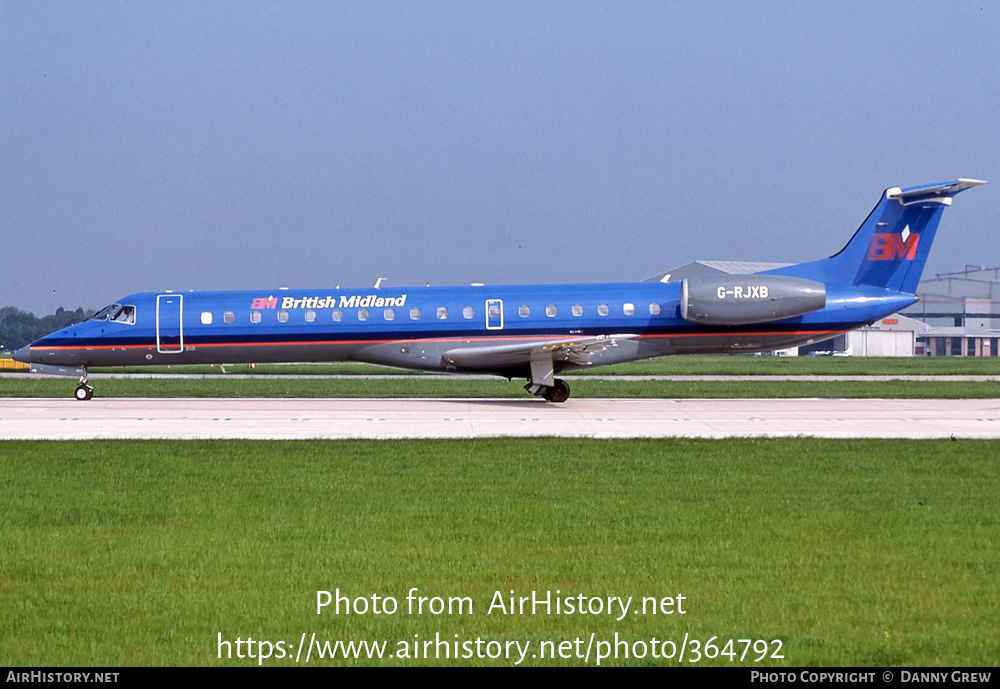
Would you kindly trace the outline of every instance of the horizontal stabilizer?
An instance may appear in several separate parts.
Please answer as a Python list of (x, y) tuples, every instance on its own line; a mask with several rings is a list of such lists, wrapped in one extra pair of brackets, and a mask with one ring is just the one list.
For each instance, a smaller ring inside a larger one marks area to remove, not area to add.
[(952, 182), (934, 184), (911, 187), (905, 189), (891, 188), (885, 193), (888, 198), (897, 200), (904, 206), (914, 203), (932, 202), (936, 201), (945, 205), (950, 205), (952, 197), (961, 191), (987, 183), (983, 181), (970, 179), (959, 179)]

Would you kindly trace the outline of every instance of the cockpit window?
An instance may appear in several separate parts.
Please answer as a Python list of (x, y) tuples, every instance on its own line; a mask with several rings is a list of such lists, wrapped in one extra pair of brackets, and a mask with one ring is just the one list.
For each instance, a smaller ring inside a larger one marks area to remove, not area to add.
[(135, 306), (117, 304), (113, 304), (106, 307), (93, 316), (91, 320), (117, 322), (115, 323), (135, 324)]
[(112, 304), (102, 309), (96, 314), (92, 318), (91, 320), (104, 321), (108, 320), (109, 316), (122, 306), (119, 304)]

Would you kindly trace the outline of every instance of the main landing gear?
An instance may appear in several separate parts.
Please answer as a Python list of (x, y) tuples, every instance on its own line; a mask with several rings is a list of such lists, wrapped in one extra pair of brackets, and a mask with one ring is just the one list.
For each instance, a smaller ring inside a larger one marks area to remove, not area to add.
[(550, 352), (546, 351), (533, 352), (530, 361), (530, 376), (529, 381), (525, 388), (529, 393), (541, 397), (550, 402), (559, 403), (565, 402), (570, 397), (570, 389), (565, 380), (554, 378), (554, 367)]
[(87, 384), (87, 375), (85, 374), (79, 379), (79, 384), (75, 390), (74, 395), (75, 399), (79, 401), (84, 401), (92, 399), (94, 390), (93, 387)]
[(570, 388), (564, 379), (554, 379), (552, 385), (541, 385), (533, 383), (529, 383), (524, 387), (528, 392), (541, 397), (550, 402), (557, 403), (565, 402), (570, 396)]

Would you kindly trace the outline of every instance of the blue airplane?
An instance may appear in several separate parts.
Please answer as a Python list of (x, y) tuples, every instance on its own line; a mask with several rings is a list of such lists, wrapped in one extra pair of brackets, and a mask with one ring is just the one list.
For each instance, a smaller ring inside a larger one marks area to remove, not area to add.
[(106, 307), (89, 320), (45, 336), (15, 352), (14, 359), (46, 372), (61, 370), (81, 377), (74, 397), (85, 401), (94, 395), (87, 382), (87, 367), (133, 365), (355, 361), (429, 371), (489, 373), (509, 378), (525, 377), (527, 391), (552, 402), (565, 402), (571, 393), (567, 382), (555, 376), (558, 372), (668, 355), (767, 351), (818, 342), (883, 318), (911, 305), (943, 211), (957, 193), (984, 182), (963, 178), (952, 182), (886, 190), (875, 208), (840, 253), (816, 261), (736, 274), (718, 272), (676, 279), (623, 283), (386, 288), (234, 291), (152, 292), (132, 294)]

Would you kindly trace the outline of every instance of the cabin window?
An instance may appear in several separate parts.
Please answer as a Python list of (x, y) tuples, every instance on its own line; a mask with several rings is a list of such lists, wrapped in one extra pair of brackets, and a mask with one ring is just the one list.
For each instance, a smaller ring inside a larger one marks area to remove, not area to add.
[(231, 324), (235, 322), (235, 316), (234, 312), (228, 311), (224, 313), (224, 323)]
[(332, 313), (332, 318), (334, 322), (339, 322), (343, 320), (343, 311), (340, 309), (334, 309)]
[(310, 309), (305, 312), (305, 321), (310, 323), (316, 321), (316, 310)]
[(471, 306), (465, 306), (463, 309), (463, 317), (467, 319), (472, 319), (474, 316), (474, 308)]
[(545, 312), (548, 317), (555, 317), (557, 313), (557, 309), (555, 305), (551, 305), (551, 304), (546, 306)]
[(521, 305), (518, 310), (519, 316), (526, 318), (530, 316), (530, 309), (528, 305)]
[(410, 312), (410, 316), (411, 320), (419, 320), (421, 317), (421, 311), (419, 307), (411, 307)]
[(210, 312), (202, 312), (200, 318), (202, 325), (211, 325), (213, 321), (213, 314)]
[(436, 311), (436, 315), (438, 319), (446, 319), (448, 313), (446, 307), (438, 307)]
[(634, 315), (635, 308), (634, 304), (630, 303), (624, 303), (623, 306), (623, 313), (628, 316)]
[(609, 306), (606, 304), (599, 304), (597, 310), (598, 314), (601, 316), (607, 316), (609, 313)]
[(659, 303), (649, 303), (649, 313), (654, 316), (660, 314), (661, 308)]
[(488, 307), (488, 315), (490, 319), (499, 319), (501, 316), (501, 306), (497, 303), (490, 303)]
[(574, 304), (571, 308), (572, 316), (578, 317), (583, 315), (583, 309), (582, 305), (578, 304)]
[(384, 309), (383, 316), (385, 321), (390, 321), (394, 320), (395, 316), (395, 312), (394, 308), (390, 307)]
[(358, 310), (358, 317), (359, 321), (367, 321), (369, 318), (369, 310), (366, 308), (362, 308)]
[(278, 311), (277, 316), (277, 320), (283, 323), (289, 321), (289, 312), (283, 309)]
[(261, 322), (262, 316), (261, 311), (257, 310), (252, 310), (250, 314), (250, 321), (255, 324)]

